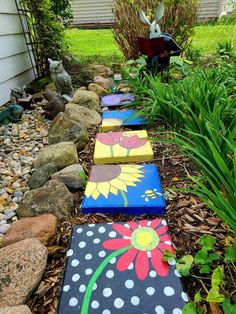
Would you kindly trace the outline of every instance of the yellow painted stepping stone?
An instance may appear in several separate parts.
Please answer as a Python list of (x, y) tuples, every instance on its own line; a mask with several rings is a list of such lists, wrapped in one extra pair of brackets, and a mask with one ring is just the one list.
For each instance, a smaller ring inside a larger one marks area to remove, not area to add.
[(118, 163), (135, 162), (139, 162), (148, 161), (152, 160), (154, 156), (152, 148), (146, 130), (141, 130), (139, 131), (116, 132), (100, 133), (97, 134), (95, 143), (94, 162), (96, 164)]

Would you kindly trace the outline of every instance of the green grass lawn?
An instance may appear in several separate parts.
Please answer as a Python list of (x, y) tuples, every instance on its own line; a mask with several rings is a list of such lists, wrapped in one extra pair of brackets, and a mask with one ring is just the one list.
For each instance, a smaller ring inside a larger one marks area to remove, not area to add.
[[(69, 47), (69, 51), (75, 55), (81, 57), (81, 59), (86, 59), (101, 62), (119, 62), (122, 58), (122, 54), (119, 49), (114, 40), (113, 35), (111, 29), (97, 29), (83, 30), (74, 28), (72, 29), (66, 29), (66, 40)], [(196, 26), (194, 30), (194, 34), (192, 37), (192, 47), (202, 50), (203, 53), (209, 52), (213, 52), (217, 46), (219, 42), (224, 42), (231, 39), (236, 36), (234, 32), (234, 24), (230, 25), (204, 25)]]

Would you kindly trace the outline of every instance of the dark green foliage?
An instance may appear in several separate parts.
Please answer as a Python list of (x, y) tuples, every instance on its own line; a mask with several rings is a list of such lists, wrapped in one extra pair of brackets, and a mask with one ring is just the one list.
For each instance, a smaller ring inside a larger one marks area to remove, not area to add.
[(62, 21), (65, 26), (68, 26), (73, 17), (73, 16), (70, 3), (69, 0), (51, 0), (52, 5), (52, 9), (56, 16)]

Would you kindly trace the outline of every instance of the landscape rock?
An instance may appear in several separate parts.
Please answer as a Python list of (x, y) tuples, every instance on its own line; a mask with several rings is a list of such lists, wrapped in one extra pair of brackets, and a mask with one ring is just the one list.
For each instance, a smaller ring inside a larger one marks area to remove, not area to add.
[(27, 305), (21, 305), (17, 306), (5, 307), (0, 307), (0, 314), (32, 314), (31, 310), (30, 309)]
[(75, 191), (85, 186), (86, 178), (85, 173), (82, 166), (78, 164), (76, 164), (67, 167), (58, 172), (53, 174), (51, 178), (59, 181), (66, 185), (69, 190), (74, 192)]
[(89, 139), (86, 127), (83, 125), (74, 120), (70, 117), (63, 113), (59, 113), (53, 120), (51, 125), (49, 129), (48, 138), (49, 145), (54, 144), (61, 142), (67, 142), (71, 141), (75, 144), (78, 151), (83, 150), (87, 143), (88, 143)]
[(13, 222), (11, 229), (7, 232), (1, 243), (1, 247), (7, 246), (16, 242), (21, 241), (25, 239), (32, 238), (37, 238), (42, 244), (46, 245), (52, 244), (56, 234), (57, 228), (57, 219), (54, 215), (50, 214), (45, 214), (37, 217), (33, 217), (23, 218), (20, 220)]
[[(10, 230), (11, 226), (11, 225), (6, 223), (1, 225), (0, 226), (0, 232), (1, 234), (5, 234)], [(4, 221), (5, 223), (5, 220)]]
[(97, 84), (93, 83), (90, 83), (88, 87), (88, 90), (95, 92), (98, 96), (103, 96), (108, 94), (108, 91), (101, 86)]
[(73, 103), (69, 103), (66, 105), (65, 114), (66, 114), (75, 121), (77, 121), (83, 125), (87, 127), (90, 127), (94, 125), (98, 125), (101, 124), (102, 119), (100, 115), (95, 111)]
[(94, 65), (93, 64), (92, 69), (94, 73), (94, 76), (102, 76), (106, 78), (109, 77), (113, 77), (114, 73), (113, 72), (110, 68), (103, 65)]
[(68, 216), (73, 207), (73, 195), (69, 191), (65, 185), (60, 182), (56, 180), (50, 180), (42, 187), (37, 189), (31, 190), (26, 192), (22, 201), (16, 211), (18, 217), (27, 217), (38, 216), (45, 213), (50, 213), (56, 216), (60, 220)]
[(71, 103), (74, 103), (89, 109), (97, 111), (99, 113), (101, 112), (99, 96), (94, 92), (92, 91), (83, 90), (77, 89), (79, 90), (76, 90), (72, 99)]
[(23, 304), (26, 302), (32, 292), (38, 285), (46, 268), (47, 260), (47, 248), (36, 239), (32, 238), (33, 239), (27, 239), (10, 245), (0, 249), (0, 303), (0, 307), (9, 306), (13, 306)]
[(35, 189), (40, 187), (44, 185), (50, 178), (53, 173), (57, 172), (57, 167), (55, 163), (48, 163), (43, 166), (35, 170), (29, 179), (28, 183), (31, 189)]
[(76, 147), (73, 142), (63, 142), (52, 145), (51, 145), (43, 149), (36, 158), (35, 160), (35, 164), (34, 165), (36, 169), (41, 167), (46, 164), (51, 162), (55, 163), (58, 169), (59, 170), (60, 170), (72, 164), (78, 163), (78, 157)]
[(108, 90), (111, 88), (112, 82), (110, 79), (105, 78), (101, 76), (96, 76), (94, 79), (94, 83), (102, 87), (103, 89)]

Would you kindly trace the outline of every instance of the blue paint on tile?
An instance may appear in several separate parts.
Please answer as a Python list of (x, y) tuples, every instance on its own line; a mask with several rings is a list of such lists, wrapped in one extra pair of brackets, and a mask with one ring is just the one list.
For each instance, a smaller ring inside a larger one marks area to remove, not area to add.
[(118, 106), (130, 104), (133, 100), (134, 102), (134, 96), (128, 93), (129, 94), (113, 94), (105, 96), (104, 95), (101, 99), (101, 107), (107, 107)]
[(131, 165), (109, 165), (93, 166), (91, 171), (90, 178), (87, 184), (84, 198), (82, 204), (82, 213), (102, 213), (115, 214), (120, 213), (130, 215), (155, 214), (165, 215), (165, 202), (158, 172), (156, 165), (152, 164), (135, 165), (129, 164)]
[(175, 269), (174, 260), (162, 261), (163, 252), (167, 249), (172, 250), (171, 240), (165, 219), (155, 219), (147, 220), (113, 223), (115, 224), (100, 224), (78, 225), (74, 227), (67, 256), (66, 268), (62, 285), (58, 310), (57, 314), (112, 314), (138, 314), (143, 313), (152, 314), (156, 313), (177, 314), (181, 313), (188, 298), (184, 291), (179, 273)]
[(140, 116), (136, 116), (132, 118), (132, 116), (136, 115), (138, 112), (137, 110), (125, 109), (123, 110), (119, 110), (107, 111), (102, 113), (102, 119), (116, 119), (121, 120), (123, 121), (122, 125), (124, 126), (143, 125), (147, 124), (147, 123), (144, 118), (143, 118)]

